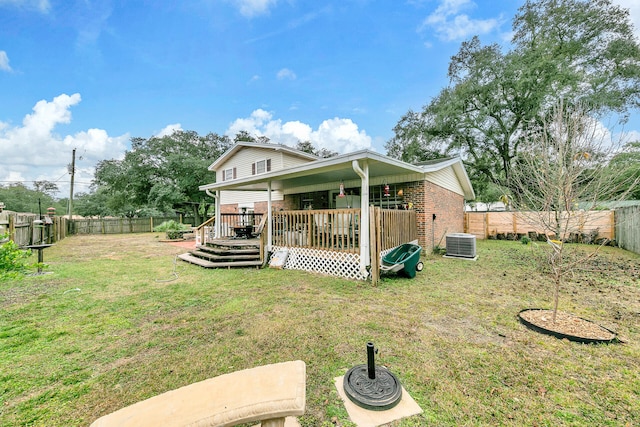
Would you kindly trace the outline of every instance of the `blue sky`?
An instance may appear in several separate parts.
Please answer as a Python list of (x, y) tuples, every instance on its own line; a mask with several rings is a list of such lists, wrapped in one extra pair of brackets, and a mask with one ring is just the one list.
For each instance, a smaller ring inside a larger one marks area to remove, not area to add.
[[(233, 135), (240, 130), (268, 136), (273, 141), (292, 145), (298, 140), (310, 140), (318, 146), (343, 153), (365, 148), (385, 153), (384, 143), (393, 136), (392, 128), (409, 109), (419, 110), (448, 83), (446, 75), (450, 57), (458, 51), (461, 42), (479, 34), (482, 42), (508, 44), (512, 18), (523, 1), (505, 0), (313, 1), (291, 0), (95, 1), (87, 0), (0, 0), (0, 184), (46, 180), (58, 182), (61, 197), (68, 196), (68, 165), (73, 147), (77, 149), (77, 191), (87, 191), (97, 161), (122, 157), (132, 137), (150, 137), (179, 129)], [(640, 4), (635, 0), (615, 0), (631, 10), (636, 29), (640, 29)], [(636, 113), (626, 130), (640, 132), (640, 121)]]

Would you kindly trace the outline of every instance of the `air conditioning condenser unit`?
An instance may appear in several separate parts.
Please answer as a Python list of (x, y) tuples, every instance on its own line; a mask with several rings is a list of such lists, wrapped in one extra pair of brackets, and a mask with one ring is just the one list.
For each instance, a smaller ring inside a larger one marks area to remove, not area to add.
[(461, 258), (476, 259), (476, 236), (472, 234), (462, 233), (454, 233), (446, 235), (446, 256), (449, 257)]

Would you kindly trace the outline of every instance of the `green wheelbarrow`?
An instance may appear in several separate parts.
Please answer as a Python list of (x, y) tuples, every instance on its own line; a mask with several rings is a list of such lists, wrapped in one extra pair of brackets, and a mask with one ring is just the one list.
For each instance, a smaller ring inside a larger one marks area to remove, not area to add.
[(415, 244), (407, 243), (394, 249), (382, 257), (382, 263), (380, 267), (381, 272), (396, 272), (404, 275), (410, 278), (414, 278), (417, 271), (422, 271), (424, 266), (420, 258), (421, 246)]

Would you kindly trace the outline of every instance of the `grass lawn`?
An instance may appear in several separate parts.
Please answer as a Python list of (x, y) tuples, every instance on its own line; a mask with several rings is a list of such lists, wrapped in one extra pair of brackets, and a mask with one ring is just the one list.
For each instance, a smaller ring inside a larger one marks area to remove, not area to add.
[(623, 344), (583, 345), (530, 332), (517, 321), (517, 313), (523, 308), (551, 308), (552, 282), (541, 274), (530, 256), (531, 246), (506, 241), (479, 241), (477, 262), (426, 256), (424, 269), (415, 279), (385, 278), (378, 286), (295, 271), (267, 269), (207, 270), (174, 260), (184, 250), (159, 241), (163, 234), (71, 236), (45, 251), (44, 258), (52, 274), (27, 277), (20, 281), (0, 283), (0, 426), (86, 426), (100, 416), (165, 391), (225, 373), (264, 364), (300, 359), (307, 363), (307, 412), (300, 420), (303, 426), (351, 425), (332, 381), (356, 364), (366, 363), (366, 341), (373, 341), (379, 349), (377, 363), (390, 367), (425, 413), (397, 422), (394, 426), (461, 426), (501, 425), (514, 426), (640, 426), (640, 256), (614, 248), (604, 248), (587, 273), (578, 274), (562, 289), (560, 308), (618, 332)]

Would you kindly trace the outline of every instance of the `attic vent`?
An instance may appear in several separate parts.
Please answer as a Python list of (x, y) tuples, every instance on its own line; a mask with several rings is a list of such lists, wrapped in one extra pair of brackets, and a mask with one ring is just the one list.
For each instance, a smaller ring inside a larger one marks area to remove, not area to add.
[(450, 257), (471, 258), (476, 258), (476, 238), (474, 234), (460, 233), (454, 233), (446, 235), (446, 255)]

